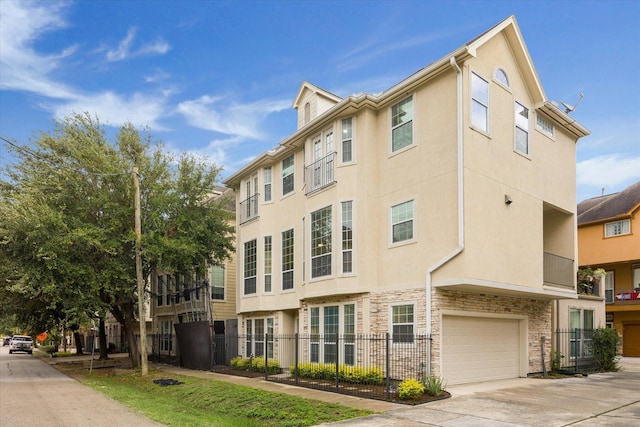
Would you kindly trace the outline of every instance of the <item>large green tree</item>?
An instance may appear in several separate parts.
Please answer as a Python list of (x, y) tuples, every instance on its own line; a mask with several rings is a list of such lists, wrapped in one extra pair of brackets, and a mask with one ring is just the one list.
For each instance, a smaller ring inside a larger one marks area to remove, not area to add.
[[(153, 142), (149, 135), (143, 135), (130, 124), (123, 125), (111, 141), (99, 120), (87, 114), (78, 114), (56, 122), (53, 132), (41, 132), (30, 146), (9, 143), (16, 160), (8, 165), (0, 182), (0, 295), (5, 314), (15, 314), (18, 323), (34, 331), (49, 329), (61, 323), (69, 325), (86, 322), (97, 314), (111, 313), (124, 327), (134, 365), (138, 362), (134, 323), (138, 322), (135, 261), (134, 206), (132, 176), (134, 165), (139, 167), (141, 202), (143, 277), (148, 278), (153, 270), (159, 267), (168, 272), (202, 272), (211, 264), (221, 263), (233, 249), (232, 234), (225, 211), (217, 203), (205, 203), (219, 178), (220, 168), (204, 159), (186, 153), (176, 158), (163, 151), (163, 146)], [(99, 346), (106, 351), (106, 342)]]

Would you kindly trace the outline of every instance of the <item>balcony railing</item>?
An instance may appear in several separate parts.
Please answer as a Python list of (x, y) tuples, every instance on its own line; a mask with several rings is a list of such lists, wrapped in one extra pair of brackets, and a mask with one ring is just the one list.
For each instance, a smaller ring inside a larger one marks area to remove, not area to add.
[(569, 288), (574, 288), (575, 273), (574, 268), (574, 260), (564, 257), (545, 252), (543, 260), (543, 280), (545, 284), (549, 284), (555, 286), (559, 286)]
[(259, 194), (256, 193), (252, 196), (246, 199), (240, 203), (240, 222), (241, 224), (249, 221), (258, 217)]
[(619, 289), (615, 292), (613, 301), (612, 302), (617, 305), (631, 305), (640, 304), (640, 288), (635, 288), (633, 289)]
[(330, 154), (305, 167), (305, 181), (307, 190), (306, 193), (307, 195), (335, 183), (335, 173), (334, 175), (336, 153), (330, 153)]

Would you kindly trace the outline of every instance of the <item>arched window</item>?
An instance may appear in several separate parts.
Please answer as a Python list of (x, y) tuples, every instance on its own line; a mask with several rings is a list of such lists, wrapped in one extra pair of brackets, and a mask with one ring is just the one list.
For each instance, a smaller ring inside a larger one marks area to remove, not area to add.
[(304, 107), (304, 119), (305, 123), (308, 123), (310, 120), (310, 104), (311, 103), (307, 102)]
[(501, 68), (497, 68), (495, 72), (494, 77), (495, 79), (506, 87), (509, 87), (509, 80), (507, 75), (505, 71)]

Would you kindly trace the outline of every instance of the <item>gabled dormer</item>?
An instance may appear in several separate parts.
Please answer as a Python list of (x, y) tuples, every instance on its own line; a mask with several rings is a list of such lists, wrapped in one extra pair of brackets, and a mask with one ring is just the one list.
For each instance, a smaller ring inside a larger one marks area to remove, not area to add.
[(298, 129), (299, 129), (341, 101), (341, 98), (314, 85), (304, 81), (301, 86), (297, 95), (292, 106), (298, 111)]

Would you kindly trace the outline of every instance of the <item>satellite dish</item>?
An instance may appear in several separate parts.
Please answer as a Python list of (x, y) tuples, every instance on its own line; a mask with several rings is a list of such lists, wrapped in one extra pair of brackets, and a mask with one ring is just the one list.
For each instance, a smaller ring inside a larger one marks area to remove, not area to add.
[(579, 95), (578, 101), (572, 106), (562, 102), (559, 103), (565, 108), (565, 113), (569, 114), (569, 113), (573, 112), (583, 98), (584, 96), (585, 95), (581, 92)]

